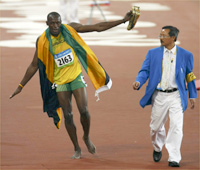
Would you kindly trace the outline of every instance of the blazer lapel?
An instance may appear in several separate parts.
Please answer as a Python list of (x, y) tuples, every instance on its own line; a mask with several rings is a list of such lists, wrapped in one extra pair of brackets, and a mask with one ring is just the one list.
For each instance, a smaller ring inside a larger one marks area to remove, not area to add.
[(160, 57), (156, 60), (158, 61), (158, 66), (157, 64), (158, 68), (158, 74), (161, 80), (162, 72), (162, 67), (163, 55), (164, 47), (162, 46), (159, 51), (157, 56)]
[(177, 77), (180, 70), (181, 63), (180, 65), (181, 61), (181, 58), (180, 49), (177, 45), (176, 61), (176, 68), (175, 73), (176, 77)]

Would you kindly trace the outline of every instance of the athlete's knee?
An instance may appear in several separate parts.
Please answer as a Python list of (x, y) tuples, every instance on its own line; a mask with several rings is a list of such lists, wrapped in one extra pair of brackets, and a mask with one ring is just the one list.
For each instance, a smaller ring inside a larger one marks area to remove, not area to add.
[(73, 116), (72, 112), (64, 112), (64, 116), (65, 122), (69, 124), (72, 123), (73, 123)]
[(88, 108), (87, 107), (83, 107), (85, 108), (80, 109), (80, 114), (82, 118), (88, 119), (90, 115), (89, 114)]

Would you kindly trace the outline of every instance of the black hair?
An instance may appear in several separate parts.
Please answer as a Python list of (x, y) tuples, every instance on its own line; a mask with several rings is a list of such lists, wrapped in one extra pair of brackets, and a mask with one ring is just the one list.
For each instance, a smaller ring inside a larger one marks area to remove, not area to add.
[(165, 26), (161, 28), (164, 29), (169, 29), (170, 30), (169, 35), (170, 37), (175, 36), (175, 40), (174, 41), (176, 42), (179, 32), (179, 29), (175, 28), (177, 27), (171, 26)]
[(61, 17), (59, 13), (55, 12), (50, 12), (47, 16), (47, 22), (48, 20), (51, 16), (54, 16)]

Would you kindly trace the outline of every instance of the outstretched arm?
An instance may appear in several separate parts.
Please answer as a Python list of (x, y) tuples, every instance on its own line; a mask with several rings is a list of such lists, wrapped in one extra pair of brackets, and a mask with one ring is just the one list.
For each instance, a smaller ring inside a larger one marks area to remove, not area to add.
[(87, 32), (91, 32), (95, 31), (99, 32), (104, 31), (119, 25), (123, 23), (124, 23), (130, 19), (132, 15), (132, 11), (129, 11), (125, 16), (123, 19), (109, 22), (101, 22), (96, 24), (90, 25), (84, 25), (77, 23), (70, 23), (69, 25), (74, 28), (77, 32), (82, 33)]
[(10, 99), (22, 91), (22, 89), (30, 79), (31, 79), (38, 69), (38, 60), (37, 53), (37, 49), (36, 49), (33, 59), (31, 63), (27, 69), (25, 74), (23, 78), (17, 88), (14, 92), (10, 97)]

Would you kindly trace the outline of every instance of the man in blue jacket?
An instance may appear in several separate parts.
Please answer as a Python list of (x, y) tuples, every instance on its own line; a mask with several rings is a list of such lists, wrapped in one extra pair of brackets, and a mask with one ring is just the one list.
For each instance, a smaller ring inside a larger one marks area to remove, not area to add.
[[(169, 154), (168, 162), (170, 167), (179, 167), (179, 163), (181, 159), (181, 153), (180, 151), (183, 134), (183, 121), (184, 111), (186, 110), (188, 101), (188, 91), (192, 110), (195, 105), (195, 98), (197, 98), (197, 93), (195, 85), (195, 76), (192, 71), (193, 69), (193, 57), (192, 53), (176, 45), (175, 44), (179, 31), (176, 27), (170, 26), (166, 26), (162, 28), (159, 38), (160, 38), (161, 46), (150, 50), (148, 52), (144, 62), (133, 85), (133, 90), (139, 90), (145, 82), (149, 79), (145, 94), (141, 100), (140, 104), (143, 108), (147, 105), (152, 105), (151, 121), (150, 125), (151, 133), (151, 138), (154, 150), (153, 153), (153, 158), (155, 162), (159, 162), (162, 156), (162, 148), (164, 144)], [(167, 136), (165, 130), (165, 124), (168, 118), (168, 115), (170, 119), (169, 130)]]

